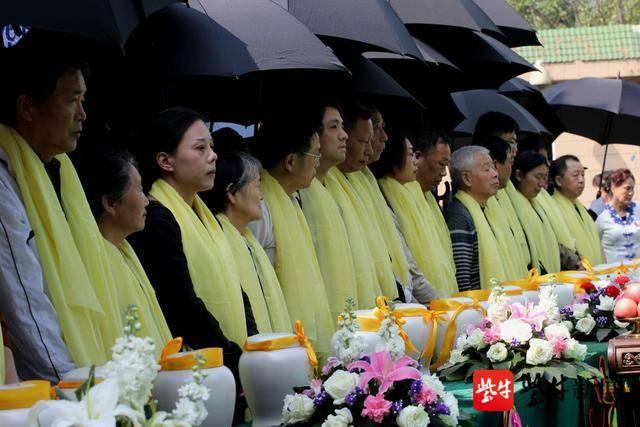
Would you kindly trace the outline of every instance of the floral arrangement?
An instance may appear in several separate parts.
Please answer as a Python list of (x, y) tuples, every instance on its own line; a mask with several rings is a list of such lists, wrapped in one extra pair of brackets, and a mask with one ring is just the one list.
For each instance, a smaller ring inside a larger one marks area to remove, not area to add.
[(96, 384), (93, 366), (88, 378), (76, 391), (77, 402), (63, 400), (41, 401), (32, 408), (29, 415), (29, 425), (41, 427), (66, 426), (78, 426), (167, 427), (188, 427), (201, 425), (208, 415), (204, 402), (209, 399), (209, 389), (202, 384), (205, 376), (202, 372), (202, 368), (206, 362), (202, 356), (196, 355), (196, 363), (194, 367), (194, 382), (184, 385), (178, 390), (179, 398), (175, 408), (171, 413), (156, 411), (155, 403), (151, 398), (154, 380), (160, 368), (155, 357), (155, 345), (150, 337), (143, 338), (136, 336), (141, 326), (138, 319), (136, 306), (129, 306), (125, 318), (124, 336), (117, 339), (112, 349), (112, 360), (105, 365), (103, 382)]
[(585, 292), (577, 294), (572, 304), (561, 309), (563, 323), (575, 338), (582, 340), (605, 342), (615, 336), (624, 334), (628, 332), (629, 323), (616, 320), (614, 314), (615, 302), (622, 292), (620, 286), (624, 286), (630, 279), (624, 275), (619, 275), (613, 281), (603, 280), (584, 283), (580, 286)]
[(360, 328), (355, 311), (356, 306), (354, 300), (350, 298), (346, 300), (344, 310), (338, 318), (338, 328), (334, 336), (334, 345), (336, 357), (341, 363), (346, 364), (361, 357), (366, 352), (366, 345), (361, 336), (356, 335)]
[(583, 377), (587, 378), (600, 377), (600, 373), (594, 368), (583, 362), (587, 354), (587, 347), (571, 337), (568, 327), (562, 322), (553, 285), (544, 286), (540, 292), (540, 300), (537, 305), (531, 304), (510, 303), (499, 283), (493, 289), (489, 299), (489, 305), (486, 318), (479, 324), (469, 327), (469, 330), (458, 338), (447, 362), (439, 368), (441, 376), (453, 380), (468, 379), (476, 369), (510, 369), (514, 374), (515, 380), (527, 375), (532, 381), (542, 377), (551, 383), (561, 383), (562, 377), (571, 378)]
[(452, 394), (444, 391), (444, 387), (436, 375), (423, 375), (417, 368), (417, 362), (406, 355), (394, 360), (390, 351), (384, 350), (364, 356), (346, 366), (334, 359), (324, 366), (320, 378), (312, 380), (309, 386), (297, 388), (295, 393), (285, 397), (282, 415), (284, 425), (312, 425), (319, 424), (323, 427), (342, 427), (362, 425), (384, 425), (406, 427), (434, 425), (460, 426), (460, 415), (457, 401)]

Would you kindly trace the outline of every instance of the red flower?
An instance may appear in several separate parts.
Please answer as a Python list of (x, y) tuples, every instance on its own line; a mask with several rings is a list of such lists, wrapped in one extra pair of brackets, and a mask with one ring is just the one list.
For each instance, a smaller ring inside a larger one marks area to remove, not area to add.
[(615, 278), (614, 282), (620, 286), (623, 286), (630, 282), (630, 278), (628, 276), (624, 275), (620, 275)]
[(618, 287), (612, 285), (608, 286), (604, 289), (604, 294), (609, 297), (616, 298), (620, 295), (621, 291)]
[(582, 289), (587, 293), (595, 292), (596, 291), (596, 287), (590, 282), (586, 282), (588, 283), (583, 283), (581, 286)]

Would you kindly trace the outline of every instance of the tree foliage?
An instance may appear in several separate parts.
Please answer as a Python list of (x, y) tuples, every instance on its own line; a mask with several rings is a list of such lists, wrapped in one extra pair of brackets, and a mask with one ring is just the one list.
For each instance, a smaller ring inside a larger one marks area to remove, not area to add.
[(604, 25), (615, 24), (640, 24), (640, 0), (507, 0), (534, 28), (539, 29)]

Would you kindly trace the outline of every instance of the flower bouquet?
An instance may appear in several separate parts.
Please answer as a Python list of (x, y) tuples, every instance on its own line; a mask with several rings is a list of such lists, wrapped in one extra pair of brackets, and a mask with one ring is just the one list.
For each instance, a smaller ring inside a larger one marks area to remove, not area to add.
[(628, 333), (629, 323), (616, 320), (614, 314), (615, 301), (621, 294), (620, 286), (624, 286), (630, 279), (622, 274), (611, 281), (603, 280), (584, 283), (580, 286), (585, 292), (577, 294), (572, 304), (560, 309), (563, 323), (571, 333), (572, 337), (581, 340), (602, 342), (616, 336)]
[(497, 285), (493, 289), (489, 299), (489, 305), (486, 318), (458, 338), (447, 362), (439, 368), (440, 376), (450, 380), (468, 379), (476, 369), (507, 369), (513, 371), (515, 379), (523, 377), (535, 381), (542, 378), (553, 384), (560, 384), (563, 378), (574, 378), (581, 377), (589, 379), (602, 376), (598, 370), (583, 362), (587, 354), (587, 347), (571, 337), (569, 330), (561, 320), (553, 285), (545, 286), (540, 293), (540, 299), (537, 305), (531, 304), (510, 303), (501, 286)]
[(209, 399), (209, 389), (202, 384), (205, 377), (201, 370), (206, 361), (200, 355), (196, 355), (196, 363), (193, 369), (194, 382), (185, 385), (178, 390), (179, 399), (173, 412), (156, 411), (155, 403), (151, 398), (154, 380), (160, 367), (155, 359), (155, 346), (150, 337), (141, 338), (136, 335), (140, 328), (136, 306), (130, 306), (125, 317), (124, 336), (117, 339), (112, 349), (112, 360), (107, 363), (103, 372), (104, 380), (96, 384), (93, 366), (87, 379), (76, 391), (77, 402), (62, 400), (40, 401), (29, 412), (29, 425), (38, 427), (69, 426), (168, 427), (185, 427), (198, 426), (206, 419), (208, 414), (204, 402)]

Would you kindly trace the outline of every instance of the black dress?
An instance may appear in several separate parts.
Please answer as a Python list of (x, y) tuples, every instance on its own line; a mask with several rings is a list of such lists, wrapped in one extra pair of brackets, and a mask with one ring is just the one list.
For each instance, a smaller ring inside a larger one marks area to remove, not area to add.
[[(128, 239), (135, 251), (155, 291), (160, 306), (173, 336), (181, 336), (186, 345), (194, 349), (209, 347), (221, 347), (224, 354), (224, 363), (232, 372), (236, 380), (237, 390), (240, 395), (241, 390), (238, 372), (238, 363), (242, 350), (239, 344), (231, 341), (225, 337), (218, 321), (208, 310), (203, 302), (196, 294), (190, 276), (186, 257), (184, 253), (180, 228), (171, 211), (156, 201), (150, 201), (147, 210), (146, 224), (143, 231), (131, 235)], [(248, 296), (242, 291), (248, 336), (258, 333)], [(236, 401), (242, 406), (241, 400), (237, 397)], [(237, 412), (242, 410), (236, 405)]]

